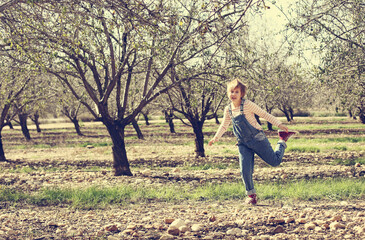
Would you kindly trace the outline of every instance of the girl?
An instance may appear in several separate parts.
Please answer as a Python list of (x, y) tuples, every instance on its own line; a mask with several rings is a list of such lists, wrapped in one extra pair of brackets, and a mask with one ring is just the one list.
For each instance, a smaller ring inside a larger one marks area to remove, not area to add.
[[(239, 157), (240, 169), (241, 175), (245, 184), (246, 190), (248, 197), (246, 203), (255, 205), (257, 202), (256, 191), (254, 187), (252, 176), (254, 167), (254, 155), (255, 153), (271, 166), (277, 166), (281, 163), (286, 147), (286, 141), (293, 135), (297, 133), (293, 131), (288, 131), (288, 127), (282, 124), (279, 120), (262, 109), (252, 102), (244, 99), (247, 88), (240, 80), (236, 79), (228, 83), (227, 88), (227, 93), (231, 103), (225, 108), (223, 120), (214, 137), (208, 142), (209, 146), (218, 141), (221, 136), (225, 133), (231, 121), (233, 125), (233, 131), (238, 141)], [(271, 146), (261, 127), (258, 123), (255, 117), (255, 114), (265, 119), (282, 130), (282, 131), (279, 130), (279, 140), (274, 151)]]

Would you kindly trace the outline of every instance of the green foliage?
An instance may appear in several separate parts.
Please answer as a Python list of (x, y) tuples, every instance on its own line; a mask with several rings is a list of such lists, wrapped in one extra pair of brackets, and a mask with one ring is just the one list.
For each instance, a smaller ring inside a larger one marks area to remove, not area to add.
[(323, 140), (326, 142), (339, 142), (344, 143), (348, 142), (353, 143), (365, 142), (365, 137), (358, 136), (360, 137), (349, 137), (333, 138), (327, 138)]
[(32, 147), (37, 148), (52, 148), (52, 146), (48, 144), (34, 144), (36, 145), (32, 145)]
[[(87, 188), (62, 189), (58, 188), (44, 189), (34, 194), (30, 194), (7, 188), (0, 188), (0, 201), (17, 203), (26, 202), (30, 204), (45, 206), (50, 205), (67, 204), (75, 208), (89, 209), (98, 208), (104, 208), (111, 204), (121, 204), (140, 203), (154, 201), (172, 202), (189, 200), (200, 201), (241, 199), (245, 197), (245, 191), (241, 182), (237, 182), (216, 184), (209, 183), (195, 188), (169, 185), (156, 187), (144, 185), (136, 186), (126, 185), (111, 187), (92, 186)], [(260, 198), (265, 199), (304, 200), (331, 200), (360, 199), (365, 196), (365, 179), (332, 179), (328, 180), (323, 179), (319, 180), (303, 180), (295, 182), (265, 183), (257, 184), (257, 191), (260, 192)]]
[(4, 188), (0, 185), (0, 201), (3, 202), (19, 202), (23, 201), (27, 199), (29, 195), (28, 195), (25, 193), (18, 191), (14, 189)]
[(365, 164), (365, 158), (360, 158), (356, 159), (350, 158), (352, 159), (336, 159), (331, 163), (334, 165), (340, 165), (349, 166), (353, 166), (357, 163), (359, 163), (363, 165)]
[(112, 142), (99, 142), (95, 143), (88, 142), (80, 144), (81, 147), (93, 146), (94, 147), (99, 147), (112, 146)]
[(349, 149), (345, 146), (335, 146), (334, 149), (341, 151), (345, 151)]
[(232, 149), (225, 148), (223, 151), (223, 153), (228, 154), (237, 154), (237, 149), (232, 150)]
[(310, 146), (312, 147), (308, 147), (302, 146), (304, 147), (288, 147), (287, 151), (292, 152), (296, 152), (303, 153), (307, 152), (312, 153), (316, 153), (320, 152), (320, 149), (316, 147)]
[[(337, 123), (324, 123), (322, 124), (306, 124), (296, 125), (292, 127), (291, 128), (291, 129), (296, 130), (312, 130), (317, 129), (324, 130), (329, 129), (333, 130), (340, 129), (354, 129), (363, 128), (364, 124), (358, 123), (345, 124)], [(326, 134), (328, 133), (323, 133)]]
[(236, 168), (237, 168), (239, 163), (235, 164), (229, 164), (211, 163), (206, 163), (202, 165), (198, 165), (186, 166), (182, 169), (187, 170), (201, 170), (218, 169)]
[(30, 173), (38, 170), (33, 167), (29, 166), (14, 166), (16, 167), (11, 170), (9, 170), (9, 172), (16, 173)]
[(284, 184), (283, 183), (267, 184), (260, 184), (258, 188), (261, 194), (259, 195), (264, 199), (282, 199), (289, 200), (287, 199), (308, 200), (344, 200), (349, 198), (354, 199), (362, 199), (365, 195), (365, 179), (335, 179), (327, 180), (321, 179), (323, 180), (303, 180), (296, 182)]

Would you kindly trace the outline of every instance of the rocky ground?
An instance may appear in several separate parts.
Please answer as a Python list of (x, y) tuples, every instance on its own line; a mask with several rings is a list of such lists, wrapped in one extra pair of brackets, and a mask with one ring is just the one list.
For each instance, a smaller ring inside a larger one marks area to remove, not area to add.
[(0, 233), (1, 239), (139, 239), (329, 239), (363, 239), (365, 235), (365, 205), (363, 201), (331, 203), (319, 202), (294, 202), (290, 203), (263, 201), (256, 206), (251, 207), (244, 205), (240, 199), (235, 201), (209, 202), (186, 202), (173, 205), (162, 203), (148, 203), (114, 207), (105, 210), (77, 210), (66, 207), (50, 207), (14, 206), (2, 208), (0, 212), (1, 229)]
[[(24, 204), (2, 203), (0, 211), (0, 239), (362, 239), (365, 235), (365, 201), (304, 202), (300, 201), (292, 202), (260, 200), (258, 206), (248, 206), (244, 204), (244, 195), (241, 199), (226, 201), (195, 201), (171, 203), (157, 202), (138, 203), (116, 206), (100, 210), (90, 210), (74, 209), (67, 206), (48, 206), (42, 207)], [(34, 160), (23, 161), (19, 159), (1, 164), (1, 169), (40, 169), (32, 172), (6, 171), (0, 173), (0, 185), (26, 192), (34, 192), (45, 187), (86, 187), (94, 184), (111, 186), (123, 184), (136, 185), (189, 185), (193, 188), (207, 182), (220, 183), (240, 181), (239, 170), (234, 168), (201, 170), (192, 171), (183, 169), (188, 162), (193, 166), (194, 161), (182, 158), (170, 157), (157, 163), (161, 168), (146, 167), (142, 162), (158, 162), (157, 159), (133, 159), (130, 164), (145, 166), (134, 170), (134, 177), (113, 177), (109, 161), (71, 160), (66, 162), (53, 160), (44, 161)], [(324, 163), (339, 157), (338, 154), (300, 154), (288, 153), (282, 167), (277, 168), (265, 167), (259, 163), (254, 175), (255, 181), (295, 181), (301, 179), (336, 177), (362, 178), (365, 168), (361, 165), (353, 166), (329, 165)], [(200, 164), (219, 162), (228, 164), (236, 160), (232, 158), (211, 157), (200, 159)], [(358, 153), (354, 152), (341, 157), (354, 158), (363, 156), (363, 152)], [(85, 167), (89, 168), (94, 165), (106, 169), (97, 171), (85, 171)], [(61, 149), (42, 150), (42, 154), (50, 153)], [(50, 169), (64, 169), (60, 171), (50, 172)], [(323, 159), (318, 165), (318, 158)], [(97, 151), (90, 148), (86, 151)]]
[[(247, 206), (244, 202), (245, 195), (238, 199), (220, 201), (205, 200), (166, 202), (154, 200), (150, 201), (118, 204), (100, 209), (76, 209), (65, 204), (53, 206), (38, 206), (25, 203), (0, 202), (0, 239), (192, 239), (332, 239), (365, 239), (365, 200), (328, 201), (264, 200), (259, 196), (259, 203), (255, 206)], [(110, 146), (99, 147), (29, 147), (30, 145), (46, 143), (53, 146), (58, 142), (67, 143), (74, 142), (76, 138), (67, 138), (61, 133), (50, 137), (54, 140), (41, 140), (50, 136), (45, 133), (42, 137), (36, 138), (23, 149), (15, 147), (22, 135), (5, 135), (4, 139), (9, 143), (7, 153), (10, 161), (0, 163), (0, 188), (14, 189), (28, 193), (35, 193), (43, 188), (55, 187), (66, 188), (82, 188), (94, 185), (103, 186), (116, 186), (126, 184), (133, 186), (143, 185), (160, 186), (187, 186), (193, 188), (206, 183), (225, 183), (241, 181), (236, 154), (220, 154), (197, 159), (187, 152), (191, 151), (192, 145), (176, 145), (177, 142), (184, 142), (183, 135), (177, 135), (175, 140), (154, 137), (154, 143), (147, 147), (145, 141), (133, 140), (134, 145), (130, 145), (127, 149), (134, 177), (113, 177)], [(349, 160), (365, 158), (365, 151), (331, 151), (316, 153), (302, 153), (290, 152), (286, 153), (282, 164), (275, 168), (266, 166), (261, 160), (257, 160), (254, 176), (254, 182), (287, 182), (305, 179), (348, 178), (364, 178), (365, 166), (361, 164), (346, 166), (332, 163), (337, 159)], [(216, 166), (224, 164), (224, 168), (213, 167), (205, 170), (194, 170), (194, 166), (206, 165)], [(231, 147), (217, 146), (217, 152), (222, 152)], [(173, 144), (160, 146), (159, 142), (169, 142)], [(356, 131), (352, 134), (358, 135), (360, 131)], [(306, 137), (311, 138), (309, 131)], [(100, 141), (101, 135), (98, 138), (94, 141)]]

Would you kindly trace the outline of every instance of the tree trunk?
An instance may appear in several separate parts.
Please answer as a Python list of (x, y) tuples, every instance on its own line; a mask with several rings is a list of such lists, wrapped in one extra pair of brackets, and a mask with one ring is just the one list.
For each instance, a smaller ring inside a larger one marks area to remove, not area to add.
[(171, 133), (176, 133), (174, 126), (173, 118), (169, 118), (168, 121), (170, 132)]
[[(274, 109), (272, 107), (268, 107), (268, 105), (264, 106), (266, 107), (266, 111), (270, 114), (272, 113), (272, 109)], [(267, 121), (267, 126), (269, 131), (273, 131), (272, 124), (271, 123)]]
[(129, 176), (133, 176), (132, 172), (130, 170), (129, 164), (125, 147), (124, 136), (124, 126), (119, 125), (119, 127), (116, 122), (110, 121), (111, 122), (105, 121), (103, 121), (104, 125), (106, 126), (113, 143), (112, 149), (113, 155), (113, 159), (114, 175), (116, 176), (120, 176), (124, 175)]
[(288, 122), (292, 121), (291, 120), (289, 113), (286, 111), (284, 113)]
[(363, 124), (365, 124), (365, 112), (364, 111), (360, 111), (359, 116), (360, 119)]
[(272, 124), (269, 122), (267, 122), (267, 126), (269, 131), (273, 131)]
[(135, 130), (137, 134), (138, 139), (142, 139), (143, 141), (144, 137), (141, 131), (137, 121), (134, 119), (132, 122), (133, 127)]
[(14, 129), (13, 124), (12, 126), (11, 120), (9, 115), (7, 115), (5, 125), (8, 125), (10, 129)]
[(32, 119), (36, 126), (37, 132), (40, 133), (41, 131), (39, 120), (39, 114), (34, 114), (34, 119)]
[(255, 118), (260, 125), (262, 125), (261, 120), (260, 122), (260, 117), (259, 116), (255, 114)]
[(165, 122), (168, 123), (168, 119), (169, 119), (168, 115), (167, 110), (163, 110), (164, 115), (165, 119)]
[(203, 128), (202, 129), (203, 125), (201, 122), (196, 122), (198, 123), (192, 123), (193, 128), (195, 136), (195, 147), (196, 157), (205, 157), (204, 141)]
[(215, 114), (214, 116), (216, 124), (220, 125), (218, 124), (220, 124), (218, 117), (218, 114)]
[(294, 120), (294, 111), (290, 106), (289, 110), (290, 118), (291, 121)]
[(146, 114), (142, 113), (143, 117), (144, 115), (145, 122), (147, 126), (150, 125), (149, 121), (148, 114)]
[(3, 147), (1, 132), (1, 128), (0, 131), (0, 162), (2, 162), (7, 161), (5, 157), (5, 155)]
[(173, 119), (173, 114), (171, 110), (167, 111), (169, 110), (164, 110), (163, 112), (164, 114), (166, 123), (168, 123), (170, 131), (170, 133), (176, 133), (174, 126)]
[(284, 114), (288, 122), (292, 121), (291, 120), (288, 112), (285, 108), (284, 110), (281, 110)]
[(7, 125), (8, 125), (10, 129), (14, 129), (13, 125), (12, 125), (11, 121), (8, 121), (4, 124)]
[(72, 121), (74, 125), (76, 131), (79, 136), (83, 136), (83, 134), (82, 134), (80, 129), (79, 120), (77, 118), (73, 118)]
[(22, 132), (24, 136), (27, 141), (31, 140), (31, 139), (28, 127), (27, 126), (27, 121), (28, 115), (23, 113), (18, 115), (19, 119)]
[(353, 117), (352, 110), (350, 109), (348, 109), (349, 117), (352, 118)]

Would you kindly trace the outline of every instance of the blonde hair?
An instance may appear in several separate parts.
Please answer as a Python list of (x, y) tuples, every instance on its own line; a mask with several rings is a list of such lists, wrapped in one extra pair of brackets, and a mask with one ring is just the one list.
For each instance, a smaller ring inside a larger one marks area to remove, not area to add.
[(236, 88), (236, 87), (240, 88), (242, 95), (242, 99), (245, 95), (247, 90), (247, 86), (239, 79), (237, 78), (231, 81), (227, 84), (227, 92), (228, 94), (231, 90)]

